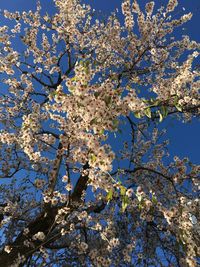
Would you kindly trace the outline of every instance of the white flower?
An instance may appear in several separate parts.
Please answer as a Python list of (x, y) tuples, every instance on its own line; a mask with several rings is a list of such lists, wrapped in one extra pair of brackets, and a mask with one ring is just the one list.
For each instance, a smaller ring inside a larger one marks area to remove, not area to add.
[(37, 239), (41, 241), (45, 239), (45, 234), (43, 232), (39, 232), (33, 236), (33, 240), (37, 240)]
[(67, 183), (69, 179), (67, 175), (64, 175), (62, 178), (62, 180), (65, 184), (66, 181)]
[(127, 190), (126, 193), (127, 196), (130, 197), (133, 195), (133, 188), (132, 190), (131, 188)]
[(27, 228), (25, 228), (23, 232), (25, 236), (26, 235), (29, 233), (29, 229)]
[(115, 247), (119, 245), (120, 243), (118, 238), (112, 238), (110, 241), (110, 245), (113, 247)]
[(68, 183), (65, 188), (67, 191), (71, 191), (73, 187), (72, 186), (70, 183)]
[(8, 253), (9, 254), (11, 252), (12, 248), (8, 245), (6, 245), (4, 249), (4, 251)]

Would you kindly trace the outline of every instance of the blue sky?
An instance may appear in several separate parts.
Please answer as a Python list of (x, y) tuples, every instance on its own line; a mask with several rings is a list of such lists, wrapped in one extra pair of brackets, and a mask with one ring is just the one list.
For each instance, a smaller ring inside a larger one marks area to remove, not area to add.
[[(167, 135), (170, 140), (170, 145), (169, 149), (171, 152), (172, 156), (177, 154), (181, 157), (188, 156), (194, 163), (198, 163), (199, 159), (200, 141), (200, 125), (197, 119), (195, 119), (190, 123), (183, 123), (180, 121), (176, 121), (172, 119), (168, 119), (163, 122), (163, 126), (166, 125), (167, 127)], [(180, 14), (191, 12), (193, 13), (193, 17), (191, 21), (183, 26), (185, 29), (181, 32), (184, 34), (188, 34), (193, 39), (200, 42), (200, 0), (179, 0), (179, 6), (175, 11)], [(10, 11), (35, 9), (36, 0), (0, 0), (0, 10), (6, 9)], [(108, 14), (116, 8), (120, 9), (121, 0), (87, 0), (85, 2), (89, 3), (97, 10), (101, 9), (102, 13)], [(48, 11), (52, 11), (52, 0), (41, 0), (42, 6)], [(158, 7), (163, 4), (167, 4), (167, 0), (155, 0), (156, 6)], [(144, 0), (139, 0), (137, 1), (143, 5), (148, 1)], [(176, 34), (180, 34), (180, 28), (178, 33)], [(4, 23), (1, 20), (0, 24)], [(182, 10), (184, 6), (185, 11)]]

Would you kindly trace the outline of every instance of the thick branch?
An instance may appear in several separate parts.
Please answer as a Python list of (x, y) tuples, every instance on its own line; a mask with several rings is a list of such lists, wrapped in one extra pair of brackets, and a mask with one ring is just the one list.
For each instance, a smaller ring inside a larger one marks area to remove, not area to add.
[[(81, 195), (82, 197), (83, 191), (85, 191), (87, 189), (88, 175), (87, 176), (81, 175), (76, 184), (73, 192), (71, 196), (72, 201), (80, 201)], [(87, 163), (83, 166), (83, 170), (85, 170), (89, 169), (89, 164)]]
[(33, 235), (39, 232), (44, 232), (42, 233), (47, 234), (50, 228), (54, 221), (55, 216), (57, 212), (57, 208), (51, 208), (51, 213), (50, 211), (47, 215), (43, 212), (32, 222), (26, 227), (30, 230), (28, 236), (25, 236), (22, 231), (11, 245), (12, 251), (8, 254), (7, 252), (3, 251), (0, 252), (0, 266), (9, 267), (13, 264), (18, 257), (19, 254), (24, 256), (27, 259), (35, 250), (35, 249), (41, 242), (37, 241), (33, 242), (34, 247), (31, 247), (25, 246), (24, 241), (31, 238)]

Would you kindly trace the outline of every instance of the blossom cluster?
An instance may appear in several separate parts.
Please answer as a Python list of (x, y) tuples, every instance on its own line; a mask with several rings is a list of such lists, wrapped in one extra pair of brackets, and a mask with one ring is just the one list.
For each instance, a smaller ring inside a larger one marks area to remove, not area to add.
[[(187, 158), (181, 159), (177, 156), (170, 163), (167, 145), (169, 141), (161, 141), (165, 131), (158, 131), (157, 124), (168, 116), (178, 116), (186, 121), (199, 114), (199, 69), (193, 67), (195, 61), (199, 56), (200, 45), (185, 35), (181, 40), (176, 40), (171, 34), (174, 29), (192, 18), (192, 14), (188, 13), (174, 20), (170, 14), (178, 4), (178, 0), (169, 0), (167, 5), (154, 12), (155, 3), (151, 1), (145, 5), (144, 11), (137, 1), (123, 0), (121, 7), (124, 20), (120, 22), (116, 12), (104, 20), (94, 19), (95, 12), (90, 5), (83, 4), (78, 0), (53, 0), (56, 10), (53, 15), (41, 13), (41, 3), (37, 3), (35, 11), (14, 12), (4, 11), (4, 17), (16, 22), (13, 27), (0, 26), (0, 72), (2, 76), (2, 96), (0, 100), (0, 162), (1, 178), (11, 179), (10, 183), (4, 182), (0, 188), (0, 195), (3, 201), (0, 205), (0, 222), (3, 238), (0, 256), (0, 266), (5, 260), (9, 266), (17, 266), (23, 263), (31, 264), (30, 254), (37, 261), (33, 264), (47, 265), (57, 263), (61, 266), (73, 265), (76, 260), (79, 265), (105, 266), (140, 265), (159, 266), (165, 256), (169, 266), (181, 266), (194, 267), (196, 258), (199, 252), (199, 202), (197, 198), (199, 187), (199, 166), (192, 164)], [(16, 39), (21, 41), (20, 49), (13, 44)], [(186, 50), (188, 55), (184, 57)]]

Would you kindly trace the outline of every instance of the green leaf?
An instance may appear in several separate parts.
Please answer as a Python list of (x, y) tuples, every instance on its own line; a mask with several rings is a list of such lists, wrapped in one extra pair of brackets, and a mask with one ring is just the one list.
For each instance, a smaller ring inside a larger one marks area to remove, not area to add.
[(84, 105), (82, 103), (78, 102), (77, 101), (77, 106), (80, 107), (84, 107)]
[(55, 90), (51, 92), (50, 91), (49, 96), (55, 97), (58, 92)]
[(76, 81), (77, 79), (77, 77), (75, 76), (71, 78), (71, 81)]
[(74, 86), (70, 86), (68, 89), (72, 94), (75, 89), (75, 87)]
[(113, 197), (113, 191), (114, 190), (110, 189), (107, 194), (106, 199), (109, 203), (112, 199)]
[(88, 60), (86, 61), (84, 61), (84, 66), (88, 68), (90, 63), (90, 61)]
[(112, 123), (113, 123), (113, 128), (117, 128), (119, 124), (119, 121), (116, 119), (114, 119)]
[(93, 154), (90, 155), (90, 160), (93, 162), (97, 161), (96, 160), (96, 156)]
[(154, 106), (158, 106), (160, 103), (159, 99), (158, 101), (157, 99), (153, 104)]
[(182, 107), (178, 104), (175, 105), (175, 106), (178, 111), (182, 112)]
[(144, 208), (143, 207), (141, 203), (139, 203), (138, 207), (140, 211)]
[(125, 196), (126, 192), (126, 187), (122, 186), (120, 188), (120, 192), (121, 196)]
[(111, 96), (105, 96), (104, 100), (107, 106), (110, 104), (111, 100)]
[(95, 124), (97, 122), (97, 118), (95, 118), (90, 121), (90, 125)]
[(84, 70), (86, 74), (89, 74), (90, 73), (90, 69), (88, 67), (84, 67)]
[(99, 132), (100, 135), (103, 135), (104, 133), (104, 129), (101, 129)]
[(152, 109), (148, 108), (144, 110), (145, 115), (149, 118), (151, 118), (151, 110)]
[(143, 199), (141, 194), (136, 194), (137, 197), (139, 202), (142, 202)]
[(174, 98), (174, 104), (175, 106), (178, 102), (178, 98), (177, 94)]
[(163, 118), (166, 118), (168, 114), (168, 110), (166, 106), (162, 106), (161, 109), (161, 113), (162, 111)]
[(179, 100), (178, 96), (175, 96), (174, 103), (174, 105), (178, 111), (182, 112), (182, 108), (180, 104), (178, 104), (178, 100)]
[(159, 118), (159, 122), (162, 122), (163, 120), (163, 116), (161, 112), (159, 111), (161, 110), (158, 110)]
[(95, 92), (94, 95), (96, 98), (100, 95), (100, 92)]
[(134, 116), (139, 119), (141, 118), (141, 114), (138, 112), (134, 112)]
[[(118, 180), (117, 184), (121, 185), (122, 183), (119, 176), (117, 176), (117, 180)], [(118, 170), (120, 170), (119, 168)]]
[(125, 195), (122, 199), (122, 211), (123, 213), (126, 209), (129, 203), (129, 198), (126, 196)]
[(154, 196), (152, 196), (152, 203), (157, 204), (158, 202), (156, 197)]

